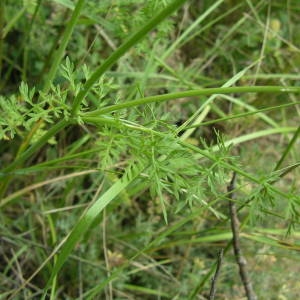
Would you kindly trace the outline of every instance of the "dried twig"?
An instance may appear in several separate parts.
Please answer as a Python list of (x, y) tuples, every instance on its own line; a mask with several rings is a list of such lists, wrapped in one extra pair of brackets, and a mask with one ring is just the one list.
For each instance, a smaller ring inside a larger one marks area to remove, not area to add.
[(217, 281), (220, 273), (221, 263), (222, 265), (223, 253), (223, 249), (221, 249), (218, 255), (218, 259), (214, 276), (212, 277), (211, 286), (209, 297), (209, 300), (213, 300), (215, 298), (216, 288)]
[(234, 173), (231, 181), (227, 189), (229, 194), (230, 201), (229, 202), (229, 207), (231, 222), (231, 226), (233, 237), (233, 247), (236, 260), (239, 267), (239, 271), (242, 282), (244, 286), (245, 292), (248, 300), (256, 300), (257, 298), (252, 286), (248, 272), (246, 259), (244, 257), (240, 246), (239, 229), (239, 223), (236, 206), (233, 200), (234, 198), (234, 194), (233, 192), (235, 188), (236, 173)]

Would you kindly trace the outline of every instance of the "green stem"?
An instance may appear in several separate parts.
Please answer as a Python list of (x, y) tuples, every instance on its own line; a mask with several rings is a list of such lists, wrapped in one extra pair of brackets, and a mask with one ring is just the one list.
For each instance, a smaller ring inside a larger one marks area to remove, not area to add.
[(20, 50), (20, 53), (24, 48), (23, 55), (23, 66), (22, 77), (22, 81), (27, 82), (27, 77), (28, 61), (29, 57), (28, 55), (30, 52), (31, 38), (31, 33), (33, 28), (34, 22), (35, 22), (38, 15), (39, 9), (41, 8), (42, 0), (38, 0), (38, 1), (35, 6), (35, 9), (30, 22), (28, 28), (25, 33), (25, 35), (22, 46)]
[(229, 87), (213, 88), (209, 88), (194, 90), (188, 90), (188, 91), (172, 93), (161, 95), (152, 96), (138, 99), (123, 103), (108, 106), (101, 109), (86, 113), (82, 113), (82, 116), (97, 116), (103, 114), (112, 112), (123, 109), (151, 103), (160, 102), (181, 98), (188, 97), (203, 96), (207, 96), (215, 94), (245, 93), (300, 93), (300, 87), (293, 87), (271, 86), (244, 86), (242, 87)]
[[(263, 183), (261, 179), (258, 178), (251, 175), (237, 167), (231, 164), (221, 160), (219, 160), (210, 153), (208, 151), (204, 150), (201, 149), (188, 143), (179, 141), (178, 143), (195, 152), (200, 154), (205, 157), (211, 161), (220, 163), (221, 166), (226, 169), (231, 170), (253, 182), (259, 185)], [(286, 194), (275, 187), (273, 186), (269, 183), (268, 186), (270, 190), (280, 196), (284, 199), (286, 198)]]
[[(199, 159), (201, 156), (208, 159), (213, 162), (219, 162), (221, 166), (229, 170), (233, 171), (256, 184), (261, 184), (261, 180), (254, 176), (231, 164), (227, 163), (224, 161), (219, 161), (211, 152), (217, 151), (216, 147), (209, 149), (211, 150), (201, 149), (198, 147), (179, 139), (178, 138), (177, 142), (184, 147), (196, 153), (200, 154)], [(103, 124), (109, 124), (117, 127), (124, 126), (131, 129), (140, 131), (162, 137), (165, 135), (163, 132), (156, 131), (152, 129), (146, 127), (140, 126), (136, 126), (132, 124), (124, 122), (115, 121), (114, 119), (110, 118), (88, 117), (90, 116), (81, 118), (86, 122), (94, 125)], [(273, 189), (277, 194), (284, 195), (284, 194), (275, 188)], [(270, 134), (274, 131), (272, 128)], [(286, 130), (291, 130), (289, 129), (283, 129)]]
[[(51, 67), (45, 79), (44, 87), (43, 88), (43, 92), (46, 93), (49, 91), (50, 87), (55, 76), (63, 55), (72, 33), (75, 26), (79, 17), (85, 0), (79, 0), (77, 3), (70, 20), (63, 35), (61, 44), (59, 48), (55, 54), (53, 58), (53, 62), (51, 63)], [(18, 151), (18, 155), (23, 152), (24, 149), (26, 149), (32, 137), (40, 127), (44, 123), (42, 119), (41, 122), (37, 123), (31, 130), (25, 138), (22, 143)]]
[(285, 150), (281, 157), (277, 163), (274, 169), (274, 171), (278, 170), (282, 164), (288, 154), (292, 148), (296, 141), (300, 133), (300, 126), (299, 126), (293, 136), (291, 140)]
[[(45, 145), (50, 138), (54, 136), (72, 122), (64, 120), (63, 120), (62, 120), (56, 124), (48, 131), (35, 143), (24, 152), (17, 157), (14, 162), (2, 170), (2, 173), (7, 173), (13, 170), (19, 166), (44, 145)], [(0, 189), (0, 197), (1, 195), (2, 197), (5, 192), (6, 188), (11, 176), (8, 175), (7, 177), (3, 179)]]
[(2, 69), (3, 51), (3, 38), (4, 20), (4, 15), (5, 6), (4, 1), (1, 1), (0, 4), (0, 77), (1, 79)]
[(136, 44), (150, 32), (156, 26), (168, 16), (181, 6), (186, 0), (175, 0), (158, 14), (153, 18), (139, 30), (135, 33), (108, 57), (96, 70), (87, 81), (84, 85), (82, 89), (75, 98), (73, 103), (72, 114), (76, 115), (80, 109), (80, 105), (84, 98), (88, 93), (91, 88), (97, 81), (112, 65), (116, 63), (118, 59), (124, 55), (130, 48)]
[(71, 17), (70, 21), (67, 22), (67, 26), (64, 34), (59, 48), (54, 56), (53, 63), (52, 61), (51, 67), (45, 80), (43, 91), (44, 92), (46, 93), (48, 91), (55, 76), (65, 50), (72, 34), (74, 28), (80, 15), (82, 8), (84, 4), (85, 0), (78, 0), (78, 1)]
[(5, 39), (5, 38), (9, 32), (22, 16), (26, 11), (26, 9), (24, 5), (23, 8), (18, 11), (18, 12), (10, 21), (3, 29), (2, 33), (2, 37), (1, 38)]
[(56, 124), (48, 131), (35, 143), (24, 152), (11, 164), (6, 168), (3, 171), (5, 172), (13, 170), (16, 167), (20, 164), (21, 164), (38, 150), (44, 145), (54, 136), (72, 122), (63, 119)]
[(52, 283), (53, 279), (58, 275), (60, 270), (64, 264), (73, 249), (78, 242), (84, 235), (98, 216), (108, 204), (112, 201), (134, 181), (146, 167), (143, 163), (137, 163), (136, 164), (127, 168), (122, 178), (121, 178), (116, 182), (102, 195), (86, 210), (66, 238), (66, 239), (60, 250), (60, 252), (57, 258), (57, 262), (53, 268), (50, 278), (45, 287), (45, 291), (49, 288)]
[(228, 115), (228, 116), (212, 120), (193, 125), (191, 125), (184, 128), (186, 129), (195, 128), (203, 126), (205, 126), (218, 123), (221, 122), (231, 120), (233, 119), (245, 117), (253, 115), (258, 115), (263, 112), (269, 112), (267, 111), (277, 110), (282, 108), (286, 108), (292, 106), (296, 106), (294, 105), (300, 104), (300, 102), (293, 102), (289, 103), (276, 106), (269, 107), (255, 110), (256, 111), (249, 111), (245, 113), (241, 113), (232, 115)]

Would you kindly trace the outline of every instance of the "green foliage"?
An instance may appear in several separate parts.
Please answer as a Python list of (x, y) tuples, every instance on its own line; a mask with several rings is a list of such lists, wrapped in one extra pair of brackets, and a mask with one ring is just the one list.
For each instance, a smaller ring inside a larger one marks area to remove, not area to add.
[[(4, 261), (1, 271), (0, 298), (99, 299), (193, 299), (207, 297), (219, 250), (224, 248), (224, 260), (217, 288), (219, 298), (240, 298), (244, 296), (231, 251), (231, 232), (228, 200), (234, 201), (240, 221), (241, 246), (251, 269), (253, 284), (260, 298), (267, 299), (274, 297), (299, 298), (299, 293), (291, 288), (299, 281), (292, 275), (286, 280), (274, 281), (274, 275), (294, 269), (296, 257), (292, 251), (299, 251), (299, 154), (296, 148), (300, 132), (298, 122), (300, 111), (296, 96), (299, 92), (297, 66), (299, 51), (295, 34), (299, 21), (299, 5), (292, 2), (288, 5), (266, 1), (212, 1), (156, 0), (79, 1), (59, 0), (51, 1), (25, 0), (18, 3), (6, 1), (0, 3), (0, 28), (3, 38), (0, 43), (1, 92), (0, 101), (0, 205), (1, 255)], [(233, 200), (227, 188), (234, 172), (237, 177)], [(263, 285), (271, 283), (275, 286), (267, 295)], [(283, 281), (288, 290), (281, 288)]]
[[(61, 91), (61, 87), (52, 85), (50, 92), (46, 94), (40, 91), (40, 96), (38, 102), (34, 100), (35, 92), (35, 88), (30, 89), (26, 83), (22, 82), (19, 89), (20, 93), (19, 94), (10, 96), (9, 98), (1, 97), (0, 102), (1, 116), (0, 139), (13, 139), (16, 133), (23, 136), (31, 130), (38, 121), (42, 120), (46, 123), (52, 124), (60, 117), (63, 116), (67, 121), (70, 115), (69, 107), (66, 103), (67, 90)], [(46, 131), (41, 127), (40, 130), (32, 137), (31, 142), (32, 143), (36, 142)], [(49, 143), (54, 143), (54, 139), (52, 137)]]

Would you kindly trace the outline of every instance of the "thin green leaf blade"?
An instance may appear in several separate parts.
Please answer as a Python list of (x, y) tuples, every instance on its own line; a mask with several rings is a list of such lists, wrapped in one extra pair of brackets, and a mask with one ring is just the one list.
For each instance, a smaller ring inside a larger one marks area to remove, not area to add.
[(143, 163), (138, 163), (133, 166), (129, 166), (122, 178), (120, 179), (107, 190), (103, 195), (99, 197), (83, 215), (70, 233), (67, 237), (65, 242), (62, 246), (61, 250), (57, 258), (57, 261), (53, 268), (51, 276), (48, 282), (47, 281), (46, 290), (50, 287), (53, 279), (58, 273), (62, 267), (75, 246), (85, 234), (101, 211), (114, 199), (143, 171), (144, 167)]

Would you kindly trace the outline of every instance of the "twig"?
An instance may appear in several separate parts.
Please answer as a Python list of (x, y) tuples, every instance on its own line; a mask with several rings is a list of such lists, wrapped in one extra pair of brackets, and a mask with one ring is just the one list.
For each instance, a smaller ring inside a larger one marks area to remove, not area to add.
[(209, 296), (209, 300), (214, 300), (216, 291), (216, 286), (219, 275), (223, 257), (223, 249), (221, 249), (218, 255), (218, 258), (215, 273), (213, 277), (212, 277), (210, 293)]
[(233, 192), (235, 188), (236, 173), (234, 173), (232, 177), (231, 181), (227, 189), (229, 194), (230, 201), (229, 202), (229, 207), (231, 222), (231, 226), (233, 237), (233, 247), (236, 260), (239, 267), (239, 271), (242, 282), (244, 286), (245, 292), (248, 300), (256, 300), (257, 298), (252, 286), (247, 268), (247, 262), (242, 253), (240, 245), (239, 230), (239, 222), (237, 214), (236, 206), (233, 200), (234, 198), (234, 194)]

